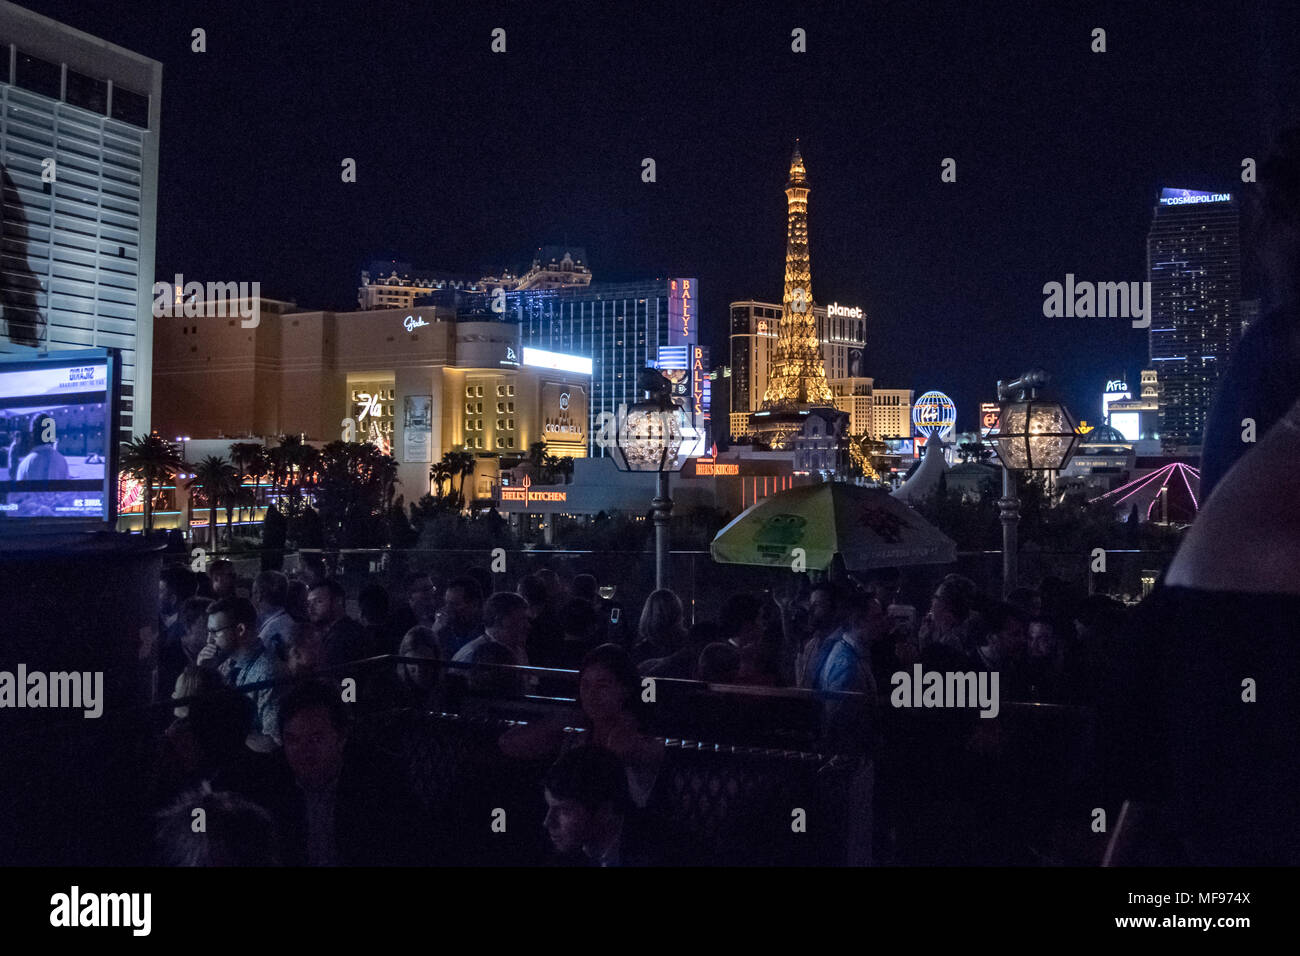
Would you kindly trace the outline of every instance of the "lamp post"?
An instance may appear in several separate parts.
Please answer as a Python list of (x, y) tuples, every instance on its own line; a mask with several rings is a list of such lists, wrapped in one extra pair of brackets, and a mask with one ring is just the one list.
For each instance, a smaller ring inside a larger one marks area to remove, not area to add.
[(656, 370), (648, 368), (642, 370), (637, 383), (647, 396), (630, 407), (621, 407), (611, 452), (617, 467), (626, 472), (657, 472), (657, 492), (651, 503), (652, 518), (655, 530), (656, 563), (656, 589), (666, 588), (668, 583), (669, 524), (672, 506), (669, 490), (669, 475), (681, 467), (679, 457), (685, 434), (683, 426), (684, 410), (671, 400), (671, 382)]
[(1037, 399), (1038, 390), (1046, 387), (1050, 377), (1041, 369), (1033, 369), (1011, 382), (998, 381), (997, 388), (1000, 407), (995, 443), (1003, 471), (1003, 491), (999, 503), (1003, 534), (1003, 598), (1016, 588), (1018, 574), (1017, 557), (1020, 502), (1017, 494), (1012, 471), (1059, 471), (1067, 464), (1079, 439), (1073, 420), (1065, 406), (1059, 402)]

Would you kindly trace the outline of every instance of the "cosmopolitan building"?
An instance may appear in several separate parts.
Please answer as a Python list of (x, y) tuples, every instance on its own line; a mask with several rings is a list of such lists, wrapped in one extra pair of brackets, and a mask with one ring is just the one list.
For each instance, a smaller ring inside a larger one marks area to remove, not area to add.
[(1217, 382), (1225, 370), (1232, 344), (1240, 332), (1240, 255), (1238, 206), (1232, 194), (1165, 188), (1158, 199), (1148, 238), (1148, 279), (1151, 283), (1149, 349), (1151, 362), (1160, 377), (1159, 430), (1162, 442), (1171, 447), (1198, 447)]
[(451, 449), (475, 452), (478, 463), (470, 497), (488, 497), (502, 461), (526, 456), (533, 442), (544, 442), (548, 454), (578, 458), (587, 455), (591, 380), (591, 360), (523, 345), (517, 323), (497, 321), (457, 321), (454, 313), (432, 307), (340, 313), (301, 310), (289, 303), (260, 300), (260, 321), (255, 328), (222, 316), (159, 318), (154, 338), (156, 386), (169, 399), (156, 410), (156, 426), (163, 436), (186, 435), (198, 440), (224, 436), (302, 434), (310, 441), (369, 440), (398, 459), (402, 494), (412, 502), (429, 490), (429, 467)]
[(18, 354), (31, 350), (106, 347), (118, 350), (122, 366), (121, 439), (150, 431), (152, 315), (161, 78), (162, 64), (0, 0), (0, 172), (3, 176), (3, 258), (0, 262), (0, 297), (3, 301), (0, 353)]

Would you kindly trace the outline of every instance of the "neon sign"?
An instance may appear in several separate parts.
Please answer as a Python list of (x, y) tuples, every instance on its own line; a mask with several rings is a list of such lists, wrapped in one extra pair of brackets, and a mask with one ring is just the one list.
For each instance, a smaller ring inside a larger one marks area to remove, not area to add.
[(669, 279), (670, 291), (668, 307), (669, 315), (669, 346), (685, 346), (694, 344), (695, 336), (695, 322), (694, 299), (695, 279), (684, 278), (682, 279)]
[(516, 487), (503, 487), (500, 491), (500, 501), (510, 501), (523, 502), (526, 508), (531, 502), (567, 502), (567, 492), (559, 491), (531, 491), (531, 477), (525, 476), (520, 486)]
[(1159, 201), (1161, 205), (1171, 206), (1176, 205), (1224, 202), (1231, 201), (1232, 197), (1231, 193), (1216, 193), (1183, 189), (1164, 188), (1161, 193)]
[(828, 317), (844, 317), (857, 319), (863, 317), (863, 310), (859, 307), (853, 307), (841, 306), (836, 303), (832, 303), (827, 308), (827, 313)]
[(693, 358), (692, 371), (694, 411), (697, 416), (704, 415), (704, 381), (703, 358), (703, 348), (697, 345), (693, 350)]

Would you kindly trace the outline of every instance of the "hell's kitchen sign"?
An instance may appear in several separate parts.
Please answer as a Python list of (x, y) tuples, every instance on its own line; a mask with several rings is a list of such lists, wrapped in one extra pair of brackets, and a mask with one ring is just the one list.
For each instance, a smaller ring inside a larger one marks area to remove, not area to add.
[(525, 476), (521, 484), (517, 486), (503, 486), (500, 490), (500, 501), (505, 502), (522, 502), (525, 507), (534, 502), (567, 502), (567, 492), (561, 491), (532, 491), (530, 477)]

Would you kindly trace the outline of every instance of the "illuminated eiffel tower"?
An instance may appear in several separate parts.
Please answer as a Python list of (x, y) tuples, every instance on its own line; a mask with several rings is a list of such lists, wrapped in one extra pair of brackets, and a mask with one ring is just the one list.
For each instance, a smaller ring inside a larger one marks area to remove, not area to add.
[(787, 227), (787, 247), (782, 315), (779, 321), (771, 371), (760, 410), (750, 418), (754, 435), (775, 449), (786, 448), (797, 432), (801, 431), (811, 409), (833, 410), (833, 399), (817, 334), (811, 285), (807, 216), (809, 187), (802, 157), (797, 142), (785, 191), (788, 202)]

